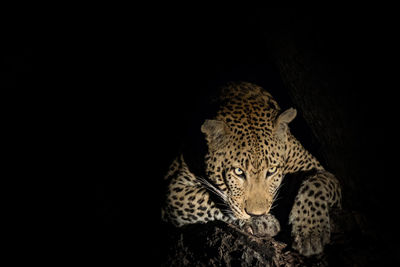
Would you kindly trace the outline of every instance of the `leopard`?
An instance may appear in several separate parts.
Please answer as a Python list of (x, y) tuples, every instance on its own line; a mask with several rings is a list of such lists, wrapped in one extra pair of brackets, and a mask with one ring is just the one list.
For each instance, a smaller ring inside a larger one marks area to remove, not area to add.
[(249, 82), (230, 82), (220, 88), (218, 98), (220, 105), (215, 116), (204, 120), (199, 130), (206, 143), (207, 149), (204, 158), (204, 176), (196, 175), (186, 162), (183, 154), (178, 155), (173, 161), (164, 178), (167, 184), (164, 204), (161, 211), (163, 220), (179, 227), (190, 224), (205, 223), (217, 220), (235, 224), (248, 229), (251, 234), (261, 234), (265, 233), (273, 237), (280, 231), (280, 223), (270, 212), (276, 202), (284, 177), (289, 174), (312, 171), (300, 184), (289, 213), (288, 223), (291, 227), (292, 248), (306, 257), (322, 253), (326, 244), (330, 243), (331, 228), (330, 211), (333, 207), (341, 208), (341, 186), (335, 175), (327, 171), (313, 155), (305, 149), (290, 131), (289, 124), (297, 115), (297, 110), (292, 107), (283, 111), (269, 92), (260, 86)]

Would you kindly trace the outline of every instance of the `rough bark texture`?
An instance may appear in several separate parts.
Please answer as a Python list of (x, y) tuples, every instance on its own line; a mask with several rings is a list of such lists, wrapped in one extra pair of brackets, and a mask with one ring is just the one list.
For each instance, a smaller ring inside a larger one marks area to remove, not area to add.
[(211, 222), (206, 224), (188, 225), (181, 228), (176, 228), (168, 224), (162, 223), (161, 228), (162, 245), (161, 266), (282, 266), (375, 266), (386, 262), (381, 260), (390, 256), (391, 251), (380, 249), (381, 243), (376, 243), (377, 238), (371, 235), (372, 231), (369, 227), (363, 215), (355, 211), (334, 209), (331, 213), (331, 243), (325, 247), (324, 253), (309, 257), (304, 257), (291, 248), (290, 227), (281, 216), (281, 231), (275, 238), (267, 237), (261, 238), (249, 234), (234, 226), (219, 222)]
[(164, 263), (164, 266), (187, 266), (191, 265), (196, 266), (272, 266), (274, 261), (279, 260), (278, 252), (285, 246), (271, 239), (262, 239), (250, 236), (221, 222), (203, 225), (193, 225), (185, 227), (178, 235), (175, 229), (169, 229), (169, 238), (174, 239), (178, 236), (177, 241), (172, 241), (167, 259)]

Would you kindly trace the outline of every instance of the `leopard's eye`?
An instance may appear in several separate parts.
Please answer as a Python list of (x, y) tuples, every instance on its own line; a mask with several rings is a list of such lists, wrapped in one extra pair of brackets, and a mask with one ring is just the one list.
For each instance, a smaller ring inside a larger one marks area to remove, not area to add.
[(239, 168), (235, 168), (234, 171), (235, 174), (241, 177), (245, 176), (244, 175), (244, 171), (243, 170)]
[(275, 166), (270, 168), (269, 168), (267, 172), (267, 177), (271, 176), (277, 172), (277, 167)]

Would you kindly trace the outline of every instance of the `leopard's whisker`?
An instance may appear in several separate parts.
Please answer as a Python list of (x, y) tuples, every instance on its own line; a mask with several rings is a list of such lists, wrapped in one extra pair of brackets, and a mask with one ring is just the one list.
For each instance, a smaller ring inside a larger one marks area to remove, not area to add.
[(281, 198), (280, 196), (278, 199), (280, 189), (281, 189), (284, 184), (283, 182), (275, 189), (274, 194), (274, 196), (272, 202), (273, 203)]
[(225, 202), (227, 202), (227, 196), (220, 190), (213, 185), (208, 181), (205, 179), (201, 177), (197, 177), (198, 181), (203, 185), (205, 186), (205, 188), (216, 194), (218, 196)]

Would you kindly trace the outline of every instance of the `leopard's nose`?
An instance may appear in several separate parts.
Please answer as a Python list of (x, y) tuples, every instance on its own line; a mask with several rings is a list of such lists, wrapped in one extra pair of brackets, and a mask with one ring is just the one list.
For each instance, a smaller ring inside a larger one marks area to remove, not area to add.
[(251, 212), (246, 209), (248, 208), (246, 208), (244, 209), (246, 213), (250, 216), (254, 217), (261, 216), (265, 215), (267, 213), (264, 211), (251, 211)]
[(248, 215), (253, 216), (262, 216), (266, 214), (267, 212), (267, 203), (263, 201), (245, 201), (245, 205), (244, 210)]

